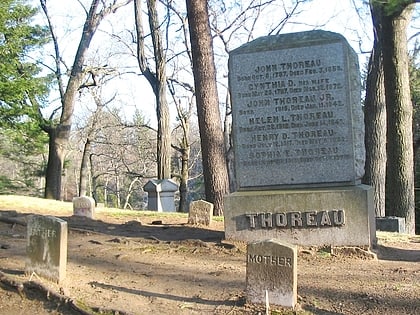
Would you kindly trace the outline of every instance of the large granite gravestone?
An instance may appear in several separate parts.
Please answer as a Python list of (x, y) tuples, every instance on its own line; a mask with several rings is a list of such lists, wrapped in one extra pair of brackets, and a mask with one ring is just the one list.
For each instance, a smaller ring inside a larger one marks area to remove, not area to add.
[(322, 31), (312, 31), (259, 38), (232, 51), (229, 60), (229, 81), (231, 92), (233, 120), (233, 141), (236, 182), (239, 191), (225, 197), (225, 238), (251, 241), (279, 237), (294, 244), (317, 245), (371, 245), (375, 237), (372, 191), (371, 187), (359, 184), (364, 170), (364, 131), (359, 69), (357, 55), (340, 34)]
[(229, 76), (233, 109), (233, 122), (236, 177), (238, 187), (247, 188), (294, 185), (326, 184), (330, 185), (353, 184), (358, 183), (364, 171), (364, 160), (363, 115), (360, 100), (360, 80), (357, 56), (341, 35), (322, 31), (307, 32), (260, 38), (231, 52), (229, 62)]
[(80, 196), (82, 197), (74, 197), (72, 203), (73, 201), (73, 215), (87, 217), (91, 219), (94, 219), (95, 215), (95, 201), (93, 198), (85, 196)]
[(279, 305), (289, 307), (294, 307), (297, 302), (297, 250), (296, 246), (283, 243), (277, 240), (267, 240), (264, 241), (249, 243), (247, 247), (246, 291), (247, 293), (246, 300), (252, 303), (266, 303), (266, 298), (270, 304)]
[(33, 272), (48, 279), (59, 282), (65, 279), (66, 274), (67, 252), (67, 237), (68, 233), (67, 222), (61, 219), (55, 217), (34, 215), (29, 217), (27, 228), (27, 254), (26, 271), (29, 275)]

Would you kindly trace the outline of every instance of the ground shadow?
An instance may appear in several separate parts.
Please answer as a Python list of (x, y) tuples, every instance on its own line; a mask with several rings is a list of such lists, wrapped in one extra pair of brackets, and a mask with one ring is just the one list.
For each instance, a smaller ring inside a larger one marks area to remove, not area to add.
[(222, 305), (227, 306), (244, 306), (242, 305), (238, 305), (245, 302), (242, 300), (237, 301), (231, 300), (211, 300), (205, 299), (198, 297), (189, 297), (166, 294), (142, 290), (125, 288), (125, 287), (118, 286), (101, 283), (96, 281), (93, 281), (88, 283), (90, 284), (103, 289), (121, 291), (119, 292), (124, 292), (136, 295), (140, 295), (146, 297), (153, 297), (167, 299), (181, 302), (196, 303), (209, 305), (214, 306)]
[(181, 241), (191, 239), (198, 239), (205, 242), (219, 242), (224, 239), (224, 232), (207, 229), (202, 226), (198, 227), (186, 224), (166, 224), (163, 222), (157, 222), (157, 224), (147, 225), (142, 224), (136, 221), (130, 221), (123, 224), (117, 224), (104, 222), (100, 220), (95, 220), (84, 217), (70, 216), (72, 217), (62, 217), (60, 218), (68, 222), (69, 229), (80, 229), (110, 235), (124, 237), (140, 237), (144, 238), (170, 242), (171, 241)]
[(345, 313), (340, 313), (326, 310), (316, 307), (312, 305), (308, 305), (303, 307), (304, 310), (311, 312), (311, 314), (322, 315), (342, 315)]
[(24, 275), (25, 273), (24, 271), (20, 270), (8, 269), (4, 268), (0, 268), (0, 271), (6, 273), (4, 274), (15, 275)]
[[(161, 241), (181, 241), (191, 239), (197, 239), (206, 242), (219, 242), (224, 239), (224, 232), (207, 229), (203, 226), (195, 226), (186, 224), (166, 224), (162, 221), (156, 221), (155, 224), (148, 224), (146, 225), (134, 220), (121, 224), (105, 222), (101, 220), (97, 220), (79, 216), (59, 216), (57, 217), (67, 222), (69, 229), (88, 231), (120, 237), (139, 237), (149, 239), (153, 239)], [(13, 224), (26, 225), (28, 215), (35, 215), (31, 213), (19, 214), (14, 212), (9, 216), (3, 216), (2, 221)]]
[(420, 262), (420, 250), (399, 248), (383, 245), (378, 245), (375, 247), (375, 251), (377, 254), (378, 259), (383, 260), (396, 261), (419, 262)]
[[(420, 308), (420, 301), (417, 299), (402, 299), (399, 295), (391, 296), (382, 296), (373, 292), (356, 292), (343, 288), (324, 288), (303, 286), (298, 288), (299, 294), (304, 297), (307, 296), (317, 297), (317, 300), (313, 303), (307, 302), (303, 309), (310, 311), (314, 314), (336, 315), (341, 314), (360, 314), (371, 313), (371, 311), (375, 314), (418, 314), (417, 310)], [(323, 301), (327, 304), (331, 303), (327, 301), (333, 297), (336, 302), (336, 311), (327, 311), (322, 308)], [(404, 313), (400, 312), (404, 309)]]

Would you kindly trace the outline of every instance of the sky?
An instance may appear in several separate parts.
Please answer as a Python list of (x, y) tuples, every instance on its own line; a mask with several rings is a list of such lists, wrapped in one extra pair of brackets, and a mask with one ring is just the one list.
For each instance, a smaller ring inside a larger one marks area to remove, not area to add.
[[(123, 37), (128, 35), (128, 30), (134, 30), (133, 14), (133, 5), (131, 4), (127, 7), (122, 9), (102, 23), (91, 45), (91, 57), (97, 64), (108, 63), (115, 67), (125, 67), (120, 70), (121, 74), (112, 80), (112, 84), (104, 92), (104, 99), (109, 99), (115, 95), (116, 103), (121, 105), (122, 111), (128, 121), (136, 109), (141, 111), (150, 121), (152, 125), (156, 126), (155, 100), (150, 86), (145, 79), (137, 75), (123, 73), (129, 71), (138, 71), (135, 58), (129, 54), (124, 45), (118, 42), (110, 40), (109, 34), (113, 33)], [(281, 32), (285, 33), (321, 29), (341, 33), (359, 55), (360, 66), (361, 70), (366, 64), (372, 45), (372, 31), (371, 18), (363, 0), (312, 0), (303, 5), (294, 19), (293, 17)], [(67, 66), (71, 66), (80, 36), (85, 16), (78, 0), (66, 0), (65, 2), (57, 1), (47, 1), (55, 27), (63, 56)], [(267, 30), (285, 15), (283, 4), (292, 0), (283, 1), (275, 1), (268, 11), (264, 11), (253, 38), (267, 34)], [(224, 82), (218, 92), (223, 100), (223, 87), (227, 87), (227, 55), (215, 39), (216, 64), (220, 80)], [(89, 106), (86, 101), (81, 103), (76, 114), (76, 121), (86, 116), (86, 111)], [(233, 49), (243, 44), (240, 40), (236, 40), (229, 48)], [(79, 0), (88, 7), (92, 0)], [(174, 120), (175, 112), (172, 105), (171, 110), (172, 121)], [(355, 6), (365, 9), (356, 11)], [(417, 27), (410, 31), (415, 32)], [(40, 3), (34, 0), (35, 4)], [(58, 97), (53, 95), (53, 99)]]

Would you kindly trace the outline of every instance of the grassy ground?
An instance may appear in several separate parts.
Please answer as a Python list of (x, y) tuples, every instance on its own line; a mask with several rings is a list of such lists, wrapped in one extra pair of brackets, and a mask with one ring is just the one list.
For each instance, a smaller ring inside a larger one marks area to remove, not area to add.
[[(71, 215), (73, 211), (73, 206), (72, 202), (59, 201), (33, 197), (14, 195), (0, 195), (0, 210), (15, 210), (15, 211), (28, 213), (32, 212), (36, 212), (41, 209), (53, 215), (54, 213)], [(109, 208), (97, 207), (94, 212), (100, 213), (104, 213), (117, 218), (123, 217), (127, 218), (140, 216), (145, 217), (150, 216), (187, 218), (189, 214), (185, 213), (171, 212), (165, 213), (153, 211), (137, 210), (126, 210), (115, 208)], [(218, 221), (223, 221), (223, 217), (213, 217), (213, 220)]]
[(40, 198), (15, 195), (0, 195), (0, 210), (12, 210), (28, 212), (35, 211), (41, 208), (53, 212), (55, 211), (60, 212), (71, 212), (73, 208), (71, 202), (65, 202), (53, 200), (44, 199)]

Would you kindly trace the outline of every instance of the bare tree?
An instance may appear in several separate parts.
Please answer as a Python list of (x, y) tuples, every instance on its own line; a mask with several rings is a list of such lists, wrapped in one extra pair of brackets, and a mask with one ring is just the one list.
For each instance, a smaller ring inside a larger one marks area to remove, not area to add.
[(387, 201), (386, 212), (390, 215), (404, 217), (406, 221), (406, 233), (415, 234), (414, 172), (413, 161), (412, 107), (409, 79), (409, 68), (406, 32), (412, 14), (413, 4), (419, 1), (411, 1), (399, 0), (386, 2), (375, 0), (371, 0), (372, 12), (372, 17), (382, 53), (387, 123), (387, 155), (386, 188)]
[(171, 89), (171, 93), (177, 109), (177, 115), (179, 123), (178, 127), (174, 131), (179, 128), (181, 136), (178, 139), (178, 143), (171, 145), (180, 155), (181, 165), (180, 170), (180, 174), (178, 174), (179, 182), (180, 199), (179, 203), (178, 212), (187, 212), (188, 208), (188, 188), (189, 172), (190, 152), (191, 148), (190, 137), (190, 118), (192, 111), (192, 99), (188, 103), (188, 107), (184, 109), (179, 99), (176, 98), (174, 89)]
[(152, 171), (156, 168), (156, 131), (152, 130), (143, 123), (140, 117), (133, 122), (127, 123), (119, 114), (121, 110), (104, 107), (93, 112), (86, 126), (81, 126), (79, 140), (77, 146), (84, 149), (85, 139), (89, 139), (90, 152), (83, 151), (82, 158), (87, 156), (88, 163), (86, 171), (90, 176), (92, 196), (99, 202), (111, 202), (114, 206), (124, 208), (140, 207), (143, 197), (142, 185), (156, 174)]
[[(85, 196), (87, 193), (87, 188), (90, 181), (88, 180), (91, 178), (89, 170), (90, 162), (89, 164), (90, 159), (92, 140), (94, 140), (96, 130), (101, 128), (100, 124), (100, 120), (101, 114), (105, 106), (113, 101), (114, 97), (110, 98), (107, 102), (102, 102), (99, 93), (99, 86), (94, 86), (90, 91), (95, 103), (96, 107), (95, 111), (92, 114), (90, 121), (89, 126), (86, 127), (87, 131), (86, 138), (83, 148), (80, 170), (79, 183), (79, 196)], [(93, 193), (90, 191), (90, 195)]]
[(157, 11), (157, 4), (156, 0), (147, 0), (147, 4), (149, 23), (153, 45), (155, 68), (153, 72), (147, 62), (145, 51), (145, 35), (142, 16), (141, 4), (141, 0), (134, 0), (135, 10), (135, 18), (137, 41), (137, 57), (139, 66), (142, 73), (148, 81), (154, 92), (156, 99), (156, 112), (158, 125), (157, 140), (157, 157), (158, 161), (157, 166), (158, 179), (167, 179), (171, 177), (170, 160), (171, 150), (170, 123), (169, 110), (166, 97), (166, 56), (161, 37), (160, 24)]
[[(58, 89), (60, 94), (61, 104), (60, 108), (53, 112), (49, 120), (44, 123), (42, 127), (49, 137), (49, 153), (46, 174), (46, 178), (45, 197), (51, 199), (61, 199), (61, 182), (66, 146), (69, 140), (76, 97), (86, 74), (85, 69), (85, 62), (88, 50), (93, 37), (101, 22), (108, 15), (115, 12), (121, 7), (132, 1), (130, 0), (113, 0), (108, 2), (101, 0), (93, 0), (89, 10), (85, 10), (86, 14), (86, 18), (81, 37), (66, 86), (64, 82), (64, 74), (61, 70), (61, 63), (62, 59), (57, 38), (48, 10), (47, 4), (47, 0), (40, 0), (41, 6), (47, 19), (54, 46), (55, 56), (55, 74), (58, 85)], [(56, 112), (60, 112), (59, 118), (55, 119)]]

